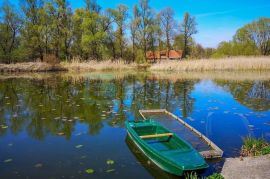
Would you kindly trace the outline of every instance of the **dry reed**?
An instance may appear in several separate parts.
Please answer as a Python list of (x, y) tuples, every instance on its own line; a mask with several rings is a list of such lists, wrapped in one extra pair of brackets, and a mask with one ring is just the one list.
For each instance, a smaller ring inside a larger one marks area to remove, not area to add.
[(231, 71), (236, 70), (240, 71), (249, 70), (270, 70), (270, 57), (233, 57), (235, 58), (217, 59), (219, 60), (211, 59), (192, 60), (172, 61), (163, 61), (159, 63), (153, 64), (150, 68), (151, 71)]
[(75, 59), (70, 62), (62, 62), (61, 65), (62, 66), (70, 71), (84, 71), (82, 72), (89, 71), (115, 71), (130, 70), (134, 69), (138, 66), (134, 63), (128, 64), (121, 61), (120, 60), (114, 61), (107, 60), (101, 61), (100, 62), (92, 60), (83, 62), (79, 60)]
[(26, 62), (24, 63), (6, 64), (0, 64), (0, 71), (3, 72), (38, 72), (55, 71), (64, 71), (68, 70), (59, 65), (54, 65), (46, 63), (38, 62)]

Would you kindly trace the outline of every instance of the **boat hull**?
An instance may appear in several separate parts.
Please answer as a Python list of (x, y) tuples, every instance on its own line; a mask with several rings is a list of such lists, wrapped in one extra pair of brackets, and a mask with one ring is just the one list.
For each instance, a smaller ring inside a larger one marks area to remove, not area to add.
[(172, 165), (166, 161), (162, 159), (156, 155), (155, 155), (145, 147), (135, 140), (133, 136), (128, 132), (128, 136), (132, 139), (133, 142), (142, 153), (150, 160), (156, 165), (163, 170), (167, 172), (175, 175), (182, 176), (184, 171), (180, 168)]
[(148, 122), (126, 122), (127, 131), (129, 136), (135, 144), (142, 152), (147, 157), (160, 168), (165, 171), (172, 174), (180, 176), (186, 171), (206, 169), (208, 166), (200, 154), (187, 143), (165, 128), (158, 123), (153, 121)]

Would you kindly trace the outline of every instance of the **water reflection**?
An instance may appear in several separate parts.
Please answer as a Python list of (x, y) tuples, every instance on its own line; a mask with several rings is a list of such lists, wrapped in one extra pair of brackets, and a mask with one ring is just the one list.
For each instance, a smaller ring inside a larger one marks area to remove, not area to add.
[(239, 82), (223, 81), (217, 81), (217, 84), (224, 87), (225, 88), (234, 96), (234, 99), (251, 109), (257, 111), (266, 111), (270, 109), (270, 82), (268, 81), (256, 81), (248, 82), (248, 81), (240, 83)]
[[(19, 171), (20, 176), (34, 178), (33, 166), (42, 161), (47, 168), (42, 169), (45, 178), (58, 177), (68, 174), (75, 177), (88, 177), (84, 170), (91, 167), (96, 171), (92, 178), (108, 177), (115, 178), (130, 176), (148, 178), (160, 172), (148, 166), (145, 160), (140, 161), (140, 157), (134, 158), (125, 141), (126, 132), (124, 126), (125, 120), (137, 120), (141, 118), (138, 113), (138, 109), (150, 109), (165, 108), (178, 116), (207, 136), (223, 149), (225, 157), (238, 156), (243, 136), (250, 135), (257, 137), (263, 136), (270, 142), (270, 81), (265, 80), (247, 80), (241, 81), (216, 79), (212, 80), (185, 78), (177, 74), (162, 75), (150, 74), (114, 74), (106, 73), (94, 74), (90, 73), (85, 75), (51, 74), (40, 75), (33, 77), (10, 77), (0, 78), (0, 178), (13, 178), (14, 171)], [(116, 165), (109, 169), (113, 173), (107, 173), (106, 159), (114, 157)], [(213, 162), (210, 169), (205, 174), (209, 174), (219, 169), (219, 162)], [(55, 177), (50, 167), (55, 168), (60, 172)], [(4, 161), (8, 158), (15, 159), (8, 166)], [(81, 149), (76, 149), (78, 145), (82, 145)], [(141, 162), (143, 167), (138, 164), (137, 159)], [(166, 178), (167, 174), (161, 173)]]

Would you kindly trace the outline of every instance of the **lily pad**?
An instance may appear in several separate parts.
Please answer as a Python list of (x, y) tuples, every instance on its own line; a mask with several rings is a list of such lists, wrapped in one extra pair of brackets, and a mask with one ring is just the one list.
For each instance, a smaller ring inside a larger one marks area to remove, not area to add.
[(75, 147), (78, 149), (83, 147), (83, 145), (76, 145)]
[(113, 165), (114, 163), (114, 161), (110, 159), (108, 159), (106, 163), (109, 165)]
[(4, 125), (3, 124), (2, 129), (5, 129), (9, 127)]
[(62, 136), (66, 133), (63, 132), (59, 132), (58, 134), (57, 132), (57, 135)]
[(89, 174), (95, 173), (94, 172), (94, 170), (90, 168), (88, 169), (86, 169), (85, 172)]
[(13, 159), (7, 159), (3, 161), (5, 162), (3, 163), (8, 163), (13, 161)]
[(44, 165), (41, 163), (36, 164), (34, 167), (36, 168), (40, 168)]
[(106, 170), (107, 174), (108, 173), (115, 171), (115, 169), (110, 169)]

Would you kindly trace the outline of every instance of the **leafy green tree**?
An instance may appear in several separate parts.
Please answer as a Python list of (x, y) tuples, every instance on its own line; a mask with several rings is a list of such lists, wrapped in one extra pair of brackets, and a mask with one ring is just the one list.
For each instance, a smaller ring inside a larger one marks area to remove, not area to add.
[(21, 20), (18, 14), (14, 8), (9, 2), (10, 1), (6, 1), (1, 8), (0, 13), (2, 16), (0, 22), (0, 60), (5, 63), (11, 63), (14, 57), (14, 51), (18, 48), (19, 44), (19, 31), (21, 27)]
[(85, 53), (86, 53), (88, 58), (92, 58), (98, 60), (100, 60), (102, 57), (102, 45), (104, 42), (106, 37), (106, 33), (103, 29), (101, 25), (102, 23), (102, 17), (98, 14), (96, 12), (92, 12), (86, 11), (83, 13), (82, 32), (82, 39), (81, 44), (82, 42), (82, 48)]
[(71, 57), (70, 51), (72, 39), (72, 15), (73, 15), (71, 10), (68, 6), (68, 4), (66, 0), (54, 0), (53, 3), (49, 4), (49, 14), (51, 14), (52, 18), (52, 23), (50, 24), (51, 28), (51, 40), (52, 50), (53, 50), (56, 57), (61, 59), (65, 59), (69, 60)]
[(115, 24), (116, 22), (117, 29), (115, 33), (115, 38), (118, 48), (120, 52), (119, 58), (120, 56), (121, 60), (123, 57), (123, 53), (125, 49), (126, 44), (125, 39), (125, 32), (126, 26), (125, 22), (128, 16), (128, 7), (124, 5), (117, 5), (119, 6), (115, 9), (117, 10), (111, 9), (108, 10), (112, 16), (114, 20)]
[(32, 53), (29, 58), (35, 59), (39, 58), (42, 62), (43, 61), (45, 52), (45, 48), (46, 50), (48, 44), (47, 40), (49, 39), (47, 32), (50, 34), (50, 31), (48, 30), (50, 21), (43, 16), (45, 14), (43, 8), (44, 4), (43, 0), (21, 0), (22, 4), (21, 2), (22, 9), (24, 13), (24, 27), (21, 32), (22, 36), (22, 40), (23, 46), (31, 51)]
[(236, 35), (234, 36), (234, 40), (235, 42), (240, 43), (245, 46), (252, 47), (253, 49), (257, 47), (258, 48), (261, 55), (269, 55), (270, 53), (270, 18), (261, 18), (258, 20), (246, 25), (237, 31)]
[(197, 23), (196, 22), (195, 17), (190, 16), (190, 14), (189, 13), (185, 13), (183, 21), (180, 28), (181, 33), (184, 35), (184, 40), (183, 57), (184, 59), (188, 54), (189, 56), (190, 50), (190, 45), (192, 44), (189, 44), (190, 40), (191, 37), (198, 32), (196, 28)]

